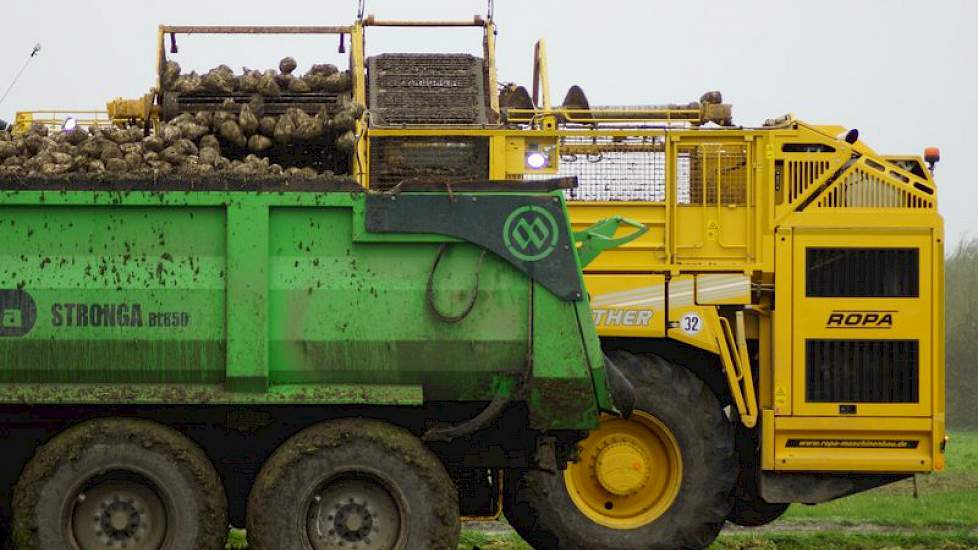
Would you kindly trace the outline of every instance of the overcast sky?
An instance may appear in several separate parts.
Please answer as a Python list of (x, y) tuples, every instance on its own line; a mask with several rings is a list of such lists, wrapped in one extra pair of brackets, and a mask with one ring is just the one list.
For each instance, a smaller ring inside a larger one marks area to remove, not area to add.
[[(499, 26), (498, 63), (501, 81), (531, 82), (533, 41), (542, 36), (548, 40), (553, 94), (559, 99), (570, 84), (581, 84), (594, 104), (642, 104), (692, 101), (706, 90), (719, 89), (734, 107), (735, 122), (748, 126), (790, 112), (807, 121), (858, 128), (864, 141), (881, 152), (918, 154), (928, 145), (940, 146), (944, 157), (936, 172), (949, 240), (978, 235), (978, 182), (967, 166), (978, 159), (973, 131), (978, 131), (978, 0), (820, 0), (816, 2), (761, 0), (601, 0), (496, 0), (496, 19)], [(37, 41), (44, 47), (0, 109), (0, 118), (11, 120), (15, 111), (52, 108), (101, 109), (108, 98), (141, 96), (153, 84), (158, 24), (349, 24), (355, 16), (355, 0), (292, 1), (120, 0), (76, 1), (5, 1), (0, 16), (0, 87), (5, 89)], [(301, 70), (313, 62), (342, 62), (334, 39), (183, 38), (178, 59), (187, 69), (205, 70), (221, 62), (235, 67), (269, 68), (285, 55), (297, 56)], [(479, 35), (470, 31), (409, 31), (373, 29), (368, 36), (368, 54), (389, 51), (480, 51)], [(462, 18), (486, 11), (485, 0), (367, 0), (367, 11), (386, 18)]]

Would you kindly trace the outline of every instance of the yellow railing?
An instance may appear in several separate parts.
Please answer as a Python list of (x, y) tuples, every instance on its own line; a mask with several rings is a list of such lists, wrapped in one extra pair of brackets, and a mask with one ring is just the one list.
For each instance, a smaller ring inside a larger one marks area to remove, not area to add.
[(61, 130), (68, 119), (74, 119), (78, 126), (84, 127), (97, 126), (107, 127), (112, 126), (113, 122), (106, 111), (92, 110), (65, 110), (55, 109), (51, 110), (17, 112), (13, 128), (13, 133), (25, 133), (37, 124), (42, 125), (52, 130)]

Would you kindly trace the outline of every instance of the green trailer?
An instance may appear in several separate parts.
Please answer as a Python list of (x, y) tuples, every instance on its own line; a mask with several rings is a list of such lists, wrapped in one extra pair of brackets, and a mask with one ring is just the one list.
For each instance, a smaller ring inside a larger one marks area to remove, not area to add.
[(0, 181), (0, 428), (5, 443), (0, 491), (17, 548), (45, 550), (205, 550), (221, 548), (228, 523), (247, 525), (251, 548), (274, 550), (343, 548), (390, 549), (452, 548), (458, 540), (459, 514), (490, 514), (498, 506), (502, 469), (561, 469), (602, 413), (628, 407), (628, 387), (603, 357), (583, 287), (580, 261), (561, 193), (565, 180), (525, 184), (412, 185), (389, 193), (369, 193), (345, 179), (173, 178), (153, 181), (93, 181), (75, 178)]

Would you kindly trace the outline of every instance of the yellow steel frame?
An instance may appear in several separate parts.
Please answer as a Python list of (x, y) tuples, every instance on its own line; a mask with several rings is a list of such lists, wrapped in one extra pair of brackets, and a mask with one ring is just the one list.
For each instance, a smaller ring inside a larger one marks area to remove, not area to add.
[[(786, 471), (920, 472), (944, 469), (943, 226), (937, 210), (936, 186), (919, 157), (882, 156), (860, 141), (846, 142), (843, 127), (806, 124), (789, 116), (762, 128), (705, 127), (701, 124), (722, 115), (729, 106), (705, 103), (697, 107), (671, 107), (574, 109), (551, 106), (545, 44), (541, 41), (535, 49), (534, 108), (500, 113), (496, 90), (495, 23), (477, 16), (469, 21), (382, 21), (371, 16), (344, 27), (160, 27), (158, 65), (165, 63), (167, 33), (316, 33), (351, 34), (350, 60), (355, 102), (367, 105), (365, 33), (369, 26), (436, 27), (483, 27), (487, 98), (493, 124), (485, 127), (370, 127), (366, 117), (357, 122), (353, 175), (367, 188), (370, 182), (370, 141), (391, 136), (479, 136), (489, 140), (489, 179), (519, 180), (581, 170), (582, 181), (627, 181), (636, 176), (623, 172), (609, 176), (587, 170), (616, 155), (647, 158), (659, 171), (650, 176), (662, 190), (655, 198), (571, 201), (572, 222), (576, 229), (617, 214), (645, 223), (651, 229), (640, 238), (600, 256), (586, 271), (600, 335), (628, 338), (668, 338), (716, 354), (741, 423), (749, 427), (760, 424), (762, 468)], [(872, 299), (832, 300), (817, 304), (803, 296), (804, 246), (815, 243), (843, 246), (915, 246), (921, 250), (920, 298), (895, 302), (903, 320), (886, 336), (921, 339), (921, 400), (913, 404), (860, 404), (856, 415), (842, 414), (837, 404), (807, 403), (800, 347), (805, 338), (824, 333), (821, 317), (833, 306), (871, 309), (879, 304)], [(524, 153), (530, 145), (553, 152), (552, 167), (535, 172), (524, 166)], [(792, 439), (829, 442), (822, 448), (789, 446)], [(916, 441), (914, 448), (884, 448), (890, 441)], [(756, 342), (757, 364), (752, 366), (747, 343)], [(585, 157), (586, 163), (564, 162)], [(865, 440), (867, 447), (850, 445)]]
[[(570, 202), (573, 225), (579, 228), (613, 215), (623, 215), (649, 225), (649, 233), (617, 250), (607, 252), (590, 265), (585, 276), (593, 293), (632, 295), (633, 301), (653, 310), (654, 321), (642, 326), (598, 325), (604, 336), (648, 338), (666, 337), (715, 353), (723, 366), (734, 405), (746, 427), (762, 424), (762, 466), (767, 469), (806, 471), (923, 472), (943, 469), (944, 410), (942, 248), (942, 221), (936, 209), (936, 188), (929, 174), (912, 173), (860, 143), (849, 144), (839, 138), (842, 128), (811, 125), (791, 119), (779, 126), (753, 129), (701, 128), (592, 128), (544, 125), (547, 114), (527, 128), (364, 128), (367, 137), (453, 135), (487, 137), (490, 143), (490, 179), (522, 179), (529, 171), (506, 152), (522, 140), (552, 140), (562, 156), (629, 151), (663, 154), (665, 191), (662, 200), (649, 202), (609, 201)], [(921, 400), (914, 404), (860, 404), (856, 417), (840, 415), (838, 405), (805, 403), (802, 348), (803, 338), (818, 335), (824, 307), (874, 307), (873, 299), (833, 300), (814, 309), (802, 303), (798, 288), (805, 266), (798, 251), (800, 243), (833, 243), (837, 246), (920, 246), (921, 299), (900, 304), (905, 322), (886, 338), (913, 337), (921, 338)], [(709, 164), (715, 172), (708, 177), (701, 173), (699, 201), (680, 200), (681, 185), (693, 185), (676, 164), (691, 151), (707, 152), (720, 150), (737, 152), (744, 166), (737, 180), (747, 187), (735, 205), (706, 199), (722, 196), (723, 172), (718, 163)], [(755, 291), (740, 307), (703, 304), (667, 293), (687, 279), (691, 288), (698, 288), (698, 274), (711, 273), (748, 277)], [(916, 449), (845, 448), (791, 449), (785, 443), (791, 438), (811, 438), (829, 441), (914, 439)], [(703, 330), (694, 336), (682, 332), (681, 319), (693, 311), (703, 320)], [(758, 341), (757, 384), (752, 380), (746, 340)], [(369, 139), (363, 141), (363, 184), (369, 182)], [(872, 194), (859, 191), (870, 181)]]

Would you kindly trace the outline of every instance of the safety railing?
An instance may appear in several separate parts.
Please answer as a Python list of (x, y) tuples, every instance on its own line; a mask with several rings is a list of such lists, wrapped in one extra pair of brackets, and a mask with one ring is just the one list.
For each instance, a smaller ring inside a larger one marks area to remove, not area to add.
[(106, 127), (112, 126), (114, 122), (106, 111), (94, 110), (73, 110), (56, 109), (50, 110), (25, 111), (17, 113), (13, 128), (13, 133), (26, 133), (35, 125), (40, 125), (46, 127), (50, 130), (62, 130), (69, 121), (74, 121), (75, 125), (86, 128), (91, 126)]

